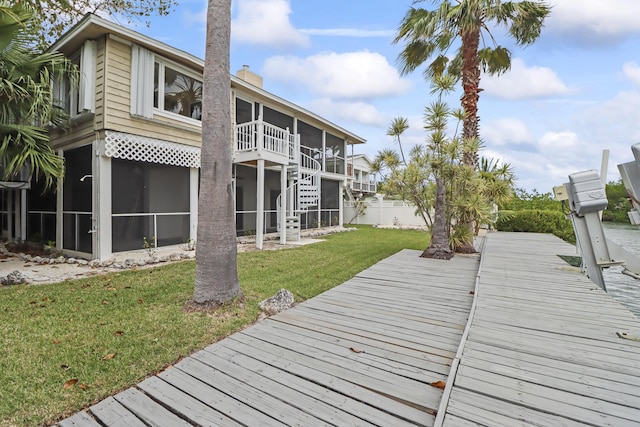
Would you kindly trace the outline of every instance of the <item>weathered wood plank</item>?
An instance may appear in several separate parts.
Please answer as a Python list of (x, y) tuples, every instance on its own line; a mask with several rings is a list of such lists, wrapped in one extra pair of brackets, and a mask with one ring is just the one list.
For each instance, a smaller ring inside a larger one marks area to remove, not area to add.
[[(218, 363), (213, 367), (205, 364), (191, 357), (183, 360), (176, 366), (179, 370), (195, 379), (191, 381), (176, 381), (174, 377), (167, 375), (159, 375), (166, 381), (179, 388), (184, 387), (186, 392), (193, 392), (190, 386), (196, 378), (213, 388), (229, 396), (245, 405), (270, 416), (286, 425), (311, 425), (320, 423), (320, 420), (290, 405), (286, 400), (293, 393), (288, 393), (282, 396), (282, 399), (277, 399), (262, 390), (258, 390), (252, 382), (244, 383), (222, 372), (239, 369), (237, 365)], [(239, 407), (242, 411), (242, 405), (234, 405), (233, 412)], [(213, 407), (219, 410), (224, 409), (213, 403)], [(226, 415), (233, 416), (232, 412)], [(184, 376), (178, 380), (184, 380)]]
[(292, 325), (288, 323), (275, 320), (271, 322), (270, 326), (311, 338), (316, 341), (315, 345), (321, 346), (328, 345), (338, 346), (340, 348), (356, 348), (366, 352), (367, 355), (373, 357), (381, 359), (386, 363), (392, 362), (399, 367), (413, 367), (446, 375), (448, 374), (450, 360), (445, 359), (440, 363), (431, 362), (422, 358), (415, 357), (408, 355), (399, 348), (387, 349), (391, 346), (378, 345), (382, 343), (371, 340), (366, 341), (353, 336), (343, 339), (325, 329), (325, 333), (318, 333), (313, 329), (309, 329), (300, 325)]
[(346, 356), (350, 349), (345, 349), (345, 357), (331, 356), (322, 351), (317, 350), (296, 342), (283, 340), (274, 335), (254, 329), (249, 329), (236, 334), (230, 338), (235, 341), (239, 341), (254, 347), (259, 351), (266, 352), (328, 374), (332, 376), (342, 378), (366, 388), (371, 389), (410, 403), (432, 409), (436, 409), (442, 395), (441, 391), (418, 381), (392, 374), (380, 369), (351, 361)]
[[(384, 394), (358, 385), (343, 377), (332, 375), (305, 365), (286, 359), (280, 355), (257, 351), (256, 348), (233, 339), (226, 339), (219, 344), (233, 351), (248, 356), (293, 375), (315, 383), (341, 394), (366, 403), (371, 406), (387, 412), (403, 419), (423, 425), (430, 425), (429, 420), (433, 421), (433, 413), (428, 412), (428, 408), (421, 408), (403, 403), (398, 400), (394, 400), (388, 392)], [(214, 347), (206, 351), (216, 351)]]
[(542, 383), (565, 381), (572, 383), (558, 388), (570, 390), (575, 387), (584, 386), (603, 390), (604, 391), (594, 390), (593, 393), (601, 393), (613, 392), (613, 399), (624, 399), (625, 394), (640, 397), (640, 377), (624, 375), (623, 380), (635, 382), (635, 385), (630, 385), (624, 382), (615, 381), (611, 371), (596, 370), (576, 364), (559, 363), (555, 360), (544, 358), (539, 358), (534, 362), (532, 357), (519, 353), (510, 357), (503, 352), (499, 354), (482, 352), (466, 346), (465, 351), (465, 360), (472, 366), (494, 371), (506, 369), (508, 374), (513, 377), (535, 382)]
[(146, 427), (146, 425), (131, 412), (113, 398), (113, 397), (109, 397), (90, 408), (90, 411), (97, 420), (101, 423), (109, 427)]
[(191, 425), (168, 410), (141, 392), (133, 388), (122, 391), (114, 396), (115, 399), (148, 425), (152, 427), (190, 427)]
[(586, 424), (549, 413), (538, 411), (529, 407), (516, 404), (506, 401), (459, 388), (454, 388), (449, 403), (447, 414), (451, 413), (472, 420), (477, 420), (481, 425), (510, 427), (515, 425), (519, 422), (526, 422), (536, 426), (561, 427), (580, 427)]
[(151, 396), (165, 405), (172, 408), (178, 413), (190, 421), (199, 425), (226, 425), (230, 426), (249, 425), (283, 426), (284, 424), (254, 409), (243, 404), (181, 371), (176, 369), (163, 371), (158, 377), (152, 377), (140, 383), (139, 387)]
[(98, 422), (85, 412), (79, 412), (68, 418), (63, 420), (59, 423), (59, 427), (102, 427)]
[[(204, 364), (214, 367), (226, 367), (226, 372), (260, 390), (286, 402), (287, 404), (306, 412), (323, 421), (336, 425), (358, 425), (366, 422), (376, 425), (415, 425), (386, 412), (380, 410), (365, 403), (334, 391), (315, 382), (307, 380), (253, 358), (221, 346), (196, 353), (193, 358)], [(427, 422), (430, 418), (423, 413), (419, 415)]]

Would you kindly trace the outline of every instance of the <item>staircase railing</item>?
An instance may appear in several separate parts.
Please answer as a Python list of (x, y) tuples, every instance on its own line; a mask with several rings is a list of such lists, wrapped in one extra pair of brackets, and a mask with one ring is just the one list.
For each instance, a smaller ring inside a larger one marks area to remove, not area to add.
[[(295, 182), (287, 188), (285, 194), (290, 196), (286, 198), (289, 202), (286, 210), (287, 217), (296, 216), (302, 213), (307, 212), (309, 207), (317, 205), (319, 199), (320, 189), (320, 173), (322, 168), (321, 163), (299, 149), (298, 154), (298, 163), (295, 167)], [(280, 219), (282, 203), (282, 193), (276, 199), (278, 230), (280, 230)]]

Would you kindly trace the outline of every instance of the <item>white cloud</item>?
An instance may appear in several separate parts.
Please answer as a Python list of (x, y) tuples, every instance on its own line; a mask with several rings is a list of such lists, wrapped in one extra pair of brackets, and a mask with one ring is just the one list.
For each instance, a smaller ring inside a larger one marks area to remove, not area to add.
[(640, 66), (635, 62), (626, 62), (623, 66), (623, 74), (636, 85), (640, 85)]
[(485, 91), (486, 95), (498, 98), (511, 99), (519, 99), (544, 97), (569, 94), (571, 91), (561, 80), (551, 68), (534, 66), (527, 67), (523, 60), (518, 58), (514, 58), (511, 65), (511, 69), (505, 73), (500, 75), (483, 75), (481, 80), (480, 85)]
[(388, 63), (385, 57), (377, 53), (365, 51), (339, 54), (334, 52), (326, 52), (304, 58), (289, 56), (279, 56), (268, 58), (263, 67), (262, 72), (266, 78), (288, 84), (293, 83), (303, 84), (313, 93), (324, 97), (358, 99), (366, 99), (378, 97), (392, 96), (408, 92), (411, 87), (410, 81), (401, 78), (396, 69)]
[(388, 120), (382, 113), (377, 110), (375, 106), (362, 102), (340, 102), (334, 101), (328, 98), (322, 98), (311, 102), (311, 110), (323, 116), (331, 118), (338, 122), (355, 122), (367, 125), (378, 126), (386, 126)]
[(302, 33), (293, 26), (289, 19), (291, 12), (289, 1), (285, 0), (237, 0), (237, 16), (231, 21), (232, 31), (232, 40), (239, 42), (269, 46), (277, 48), (298, 47), (305, 47), (309, 45), (308, 36)]
[(572, 34), (580, 38), (598, 42), (607, 39), (619, 38), (636, 33), (640, 33), (640, 21), (638, 17), (640, 13), (640, 3), (636, 0), (554, 0), (549, 3), (553, 6), (546, 25), (551, 31)]
[(369, 30), (353, 28), (337, 28), (333, 29), (301, 29), (300, 32), (310, 35), (319, 36), (328, 36), (351, 37), (359, 38), (372, 37), (392, 37), (396, 34), (395, 30)]
[(482, 126), (481, 131), (481, 135), (485, 142), (494, 146), (529, 144), (535, 142), (535, 138), (525, 123), (518, 119), (514, 118), (501, 118)]

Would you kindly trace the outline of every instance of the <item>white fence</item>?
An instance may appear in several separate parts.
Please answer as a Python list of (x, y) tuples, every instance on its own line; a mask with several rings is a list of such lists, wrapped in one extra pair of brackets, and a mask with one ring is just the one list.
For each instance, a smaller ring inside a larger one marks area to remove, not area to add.
[[(367, 200), (360, 202), (344, 201), (344, 217), (345, 223), (354, 224), (387, 225), (416, 226), (426, 226), (421, 216), (416, 214), (416, 208), (412, 203), (403, 201), (381, 200)], [(357, 203), (364, 203), (364, 210), (357, 216)]]

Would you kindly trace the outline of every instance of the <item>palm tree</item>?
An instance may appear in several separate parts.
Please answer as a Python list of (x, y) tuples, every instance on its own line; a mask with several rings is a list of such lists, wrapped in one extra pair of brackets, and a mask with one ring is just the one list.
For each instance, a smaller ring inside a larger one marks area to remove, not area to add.
[[(479, 140), (479, 127), (478, 108), (480, 73), (481, 68), (489, 74), (499, 74), (509, 69), (511, 64), (511, 54), (509, 50), (496, 44), (489, 26), (505, 26), (517, 45), (525, 46), (531, 44), (539, 37), (545, 17), (550, 13), (550, 7), (543, 1), (461, 0), (430, 0), (435, 4), (440, 4), (436, 10), (427, 10), (420, 8), (410, 8), (400, 25), (394, 43), (406, 41), (406, 46), (397, 58), (403, 75), (412, 72), (424, 63), (431, 60), (424, 73), (426, 78), (430, 80), (447, 72), (461, 77), (463, 90), (461, 101), (465, 114), (462, 137), (469, 140), (474, 139)], [(465, 153), (464, 163), (476, 168), (478, 161), (477, 151)], [(460, 46), (454, 58), (449, 60), (448, 55), (454, 44), (459, 41)], [(480, 40), (491, 40), (493, 46), (480, 47)]]
[(12, 6), (0, 1), (0, 167), (4, 170), (2, 179), (9, 179), (19, 173), (23, 168), (28, 167), (32, 176), (43, 177), (48, 188), (64, 173), (64, 161), (62, 157), (57, 156), (50, 146), (48, 130), (43, 124), (63, 125), (68, 117), (60, 109), (55, 107), (52, 85), (54, 79), (63, 74), (71, 75), (72, 80), (77, 80), (77, 70), (59, 53), (38, 53), (33, 50), (34, 29), (30, 24), (34, 13), (20, 2)]
[(398, 144), (400, 151), (403, 163), (407, 166), (407, 164), (402, 146), (400, 137), (409, 127), (408, 120), (403, 117), (395, 117), (387, 131), (387, 135), (394, 137), (394, 138)]
[(237, 263), (237, 245), (236, 241), (232, 187), (232, 165), (230, 137), (231, 133), (230, 102), (230, 24), (231, 0), (209, 0), (207, 16), (207, 29), (204, 76), (203, 81), (203, 106), (200, 193), (199, 197), (195, 288), (193, 302), (199, 305), (217, 306), (243, 296), (238, 283)]

